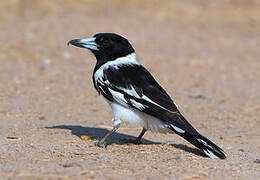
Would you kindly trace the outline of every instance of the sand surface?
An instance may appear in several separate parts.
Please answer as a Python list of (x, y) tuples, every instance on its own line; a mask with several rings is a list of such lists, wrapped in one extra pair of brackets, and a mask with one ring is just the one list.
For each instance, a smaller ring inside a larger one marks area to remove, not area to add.
[[(244, 0), (228, 1), (222, 0), (217, 2), (204, 0), (195, 1), (189, 0), (153, 0), (135, 1), (59, 0), (2, 0), (0, 4), (0, 162), (0, 179), (176, 179), (180, 180), (193, 179), (258, 179), (260, 175), (260, 7), (259, 1), (248, 1)], [(128, 38), (135, 48), (139, 60), (154, 76), (178, 104), (185, 117), (202, 133), (225, 150), (228, 156), (226, 160), (212, 160), (204, 156), (199, 150), (176, 135), (162, 135), (149, 132), (144, 136), (143, 144), (137, 145), (127, 143), (129, 139), (134, 139), (141, 130), (124, 124), (109, 140), (109, 145), (107, 149), (98, 148), (93, 144), (112, 128), (112, 111), (103, 98), (97, 94), (92, 84), (92, 72), (96, 61), (93, 55), (86, 50), (65, 45), (68, 41), (74, 38), (89, 37), (98, 32), (115, 32)]]

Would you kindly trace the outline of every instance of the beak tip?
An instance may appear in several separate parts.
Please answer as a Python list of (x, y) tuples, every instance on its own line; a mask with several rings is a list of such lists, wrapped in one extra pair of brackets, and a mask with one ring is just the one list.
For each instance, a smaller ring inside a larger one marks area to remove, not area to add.
[(71, 40), (67, 42), (67, 46), (71, 45)]
[(92, 50), (90, 49), (94, 50), (98, 50), (97, 46), (98, 45), (94, 42), (95, 38), (87, 38), (83, 39), (73, 39), (67, 42), (68, 47), (70, 45), (71, 45), (83, 48), (86, 48)]

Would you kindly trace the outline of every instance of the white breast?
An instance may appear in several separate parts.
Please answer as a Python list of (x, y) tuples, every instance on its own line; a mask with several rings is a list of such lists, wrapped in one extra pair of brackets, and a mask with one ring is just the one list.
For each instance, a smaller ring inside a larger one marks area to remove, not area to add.
[(154, 117), (137, 110), (127, 107), (125, 107), (117, 103), (112, 102), (112, 103), (108, 101), (112, 109), (114, 116), (122, 121), (135, 127), (142, 127), (153, 132), (166, 133), (172, 133), (172, 131), (167, 127), (170, 126), (166, 123)]

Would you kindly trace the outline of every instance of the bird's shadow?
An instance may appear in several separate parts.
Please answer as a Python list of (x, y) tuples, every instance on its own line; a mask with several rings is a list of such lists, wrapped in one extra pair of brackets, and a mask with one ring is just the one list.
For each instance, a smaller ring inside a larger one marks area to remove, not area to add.
[[(64, 129), (71, 130), (72, 135), (75, 135), (80, 138), (84, 135), (87, 136), (92, 140), (99, 140), (103, 138), (103, 137), (110, 131), (104, 128), (88, 127), (79, 126), (75, 125), (59, 125), (57, 126), (46, 127), (44, 128), (51, 129)], [(107, 145), (116, 144), (122, 145), (123, 144), (129, 144), (131, 140), (135, 140), (136, 138), (135, 136), (127, 135), (121, 133), (115, 132), (106, 141)], [(170, 144), (175, 148), (183, 150), (187, 152), (192, 153), (198, 156), (207, 157), (204, 153), (202, 153), (199, 149), (186, 146), (187, 145), (179, 144)], [(147, 139), (142, 138), (142, 144), (146, 145), (157, 144), (163, 144), (161, 143), (147, 140)]]
[[(72, 134), (77, 136), (80, 138), (84, 135), (89, 137), (89, 139), (94, 140), (100, 140), (110, 131), (104, 128), (89, 127), (85, 127), (72, 125), (60, 125), (56, 126), (46, 127), (44, 128), (51, 129), (64, 129), (71, 130), (71, 132)], [(135, 140), (136, 138), (135, 136), (127, 135), (121, 133), (115, 132), (110, 137), (106, 139), (106, 143), (107, 145), (116, 144), (127, 144), (131, 142), (131, 140)], [(155, 142), (147, 140), (143, 138), (142, 139), (142, 144), (150, 145), (151, 144), (160, 144), (159, 142)]]
[(207, 157), (208, 158), (208, 156), (206, 156), (203, 152), (196, 148), (188, 147), (187, 145), (179, 144), (171, 144), (172, 146), (178, 149), (180, 149), (190, 153), (192, 153), (198, 156)]

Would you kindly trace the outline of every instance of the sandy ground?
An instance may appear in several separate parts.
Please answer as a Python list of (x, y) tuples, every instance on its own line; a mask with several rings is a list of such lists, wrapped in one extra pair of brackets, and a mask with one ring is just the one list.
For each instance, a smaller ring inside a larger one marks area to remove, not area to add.
[[(0, 128), (0, 179), (204, 179), (256, 179), (260, 177), (260, 20), (260, 4), (253, 0), (221, 1), (215, 2), (206, 0), (194, 1), (190, 0), (110, 1), (106, 2), (91, 0), (67, 1), (2, 0), (0, 4)], [(145, 134), (142, 145), (127, 144), (127, 140), (136, 137), (141, 130), (124, 125), (109, 140), (108, 149), (100, 149), (93, 144), (112, 128), (112, 112), (102, 97), (97, 94), (92, 85), (92, 73), (96, 59), (86, 50), (65, 46), (68, 40), (79, 37), (88, 37), (98, 32), (116, 32), (128, 38), (135, 48), (140, 62), (145, 65), (179, 105), (184, 115), (198, 130), (225, 150), (228, 156), (227, 160), (212, 160), (204, 156), (194, 147), (176, 135), (162, 135), (149, 132)], [(88, 137), (84, 140), (80, 137), (84, 135)]]

